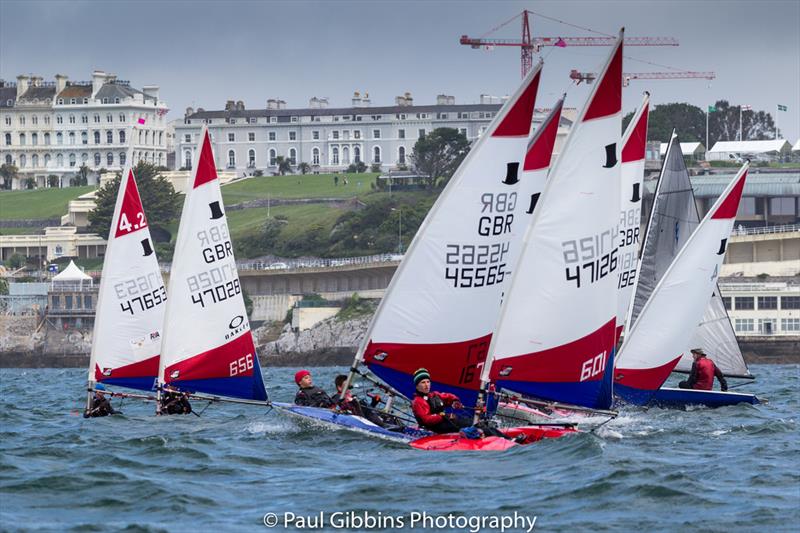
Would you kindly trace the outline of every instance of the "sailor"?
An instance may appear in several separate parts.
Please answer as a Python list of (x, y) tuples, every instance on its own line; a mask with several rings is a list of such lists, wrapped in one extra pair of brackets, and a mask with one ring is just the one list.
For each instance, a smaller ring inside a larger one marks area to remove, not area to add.
[(303, 406), (327, 408), (331, 408), (335, 406), (333, 401), (324, 390), (318, 387), (314, 386), (312, 377), (309, 371), (305, 370), (300, 370), (295, 375), (295, 381), (299, 388), (295, 398), (295, 404)]
[(95, 417), (102, 417), (114, 414), (118, 414), (120, 412), (114, 410), (109, 400), (105, 396), (105, 386), (101, 383), (95, 384), (95, 394), (92, 400), (90, 408), (84, 412), (84, 418)]
[(363, 411), (360, 402), (353, 396), (349, 390), (343, 393), (344, 382), (348, 379), (346, 375), (342, 374), (336, 377), (335, 380), (336, 393), (331, 398), (334, 404), (339, 407), (340, 410), (359, 416), (363, 416)]
[(189, 399), (189, 393), (176, 391), (166, 389), (161, 400), (161, 408), (160, 413), (168, 415), (179, 414), (188, 414), (192, 413), (192, 408)]
[(691, 350), (694, 360), (688, 379), (679, 383), (679, 387), (683, 389), (712, 390), (714, 378), (715, 377), (719, 380), (722, 392), (728, 390), (727, 383), (723, 374), (716, 366), (713, 361), (707, 358), (703, 348), (696, 348)]
[(458, 410), (463, 407), (458, 397), (449, 393), (431, 392), (431, 382), (430, 375), (427, 369), (421, 368), (414, 373), (413, 379), (416, 390), (412, 403), (412, 409), (415, 417), (420, 426), (435, 433), (451, 433), (458, 432), (463, 428), (472, 426), (472, 421), (467, 418), (445, 413), (445, 407), (451, 407)]

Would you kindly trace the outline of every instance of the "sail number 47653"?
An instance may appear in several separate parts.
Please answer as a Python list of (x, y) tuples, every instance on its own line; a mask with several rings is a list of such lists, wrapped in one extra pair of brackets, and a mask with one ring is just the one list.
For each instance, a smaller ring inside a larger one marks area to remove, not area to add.
[(253, 354), (247, 354), (247, 355), (236, 360), (230, 362), (229, 369), (229, 376), (234, 376), (245, 373), (250, 370), (254, 368)]

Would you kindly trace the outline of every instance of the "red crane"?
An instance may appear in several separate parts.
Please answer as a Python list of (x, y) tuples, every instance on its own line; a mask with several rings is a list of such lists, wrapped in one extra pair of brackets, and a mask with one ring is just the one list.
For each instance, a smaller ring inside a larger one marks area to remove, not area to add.
[[(612, 36), (594, 37), (531, 37), (531, 26), (527, 15), (535, 13), (525, 9), (521, 14), (516, 15), (507, 21), (490, 31), (494, 31), (509, 23), (518, 17), (522, 17), (522, 40), (512, 39), (501, 39), (473, 38), (463, 34), (460, 39), (460, 44), (470, 46), (474, 48), (499, 46), (520, 47), (521, 51), (521, 71), (523, 78), (532, 67), (533, 52), (537, 52), (544, 46), (566, 47), (571, 46), (612, 46), (617, 38)], [(624, 39), (625, 46), (678, 46), (678, 42), (675, 38), (667, 37), (628, 37)]]
[[(699, 78), (712, 80), (716, 77), (713, 71), (704, 72), (690, 71), (669, 71), (665, 72), (651, 72), (629, 73), (623, 73), (623, 82), (626, 87), (631, 80), (642, 79), (682, 79)], [(576, 81), (576, 84), (583, 82), (590, 84), (596, 79), (597, 73), (583, 72), (573, 69), (570, 73), (570, 78)]]

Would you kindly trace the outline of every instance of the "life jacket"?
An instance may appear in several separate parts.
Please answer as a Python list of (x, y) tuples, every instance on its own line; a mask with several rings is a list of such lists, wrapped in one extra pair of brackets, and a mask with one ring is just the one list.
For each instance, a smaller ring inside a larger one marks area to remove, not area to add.
[(712, 360), (702, 356), (695, 364), (697, 365), (697, 377), (693, 388), (699, 390), (712, 390), (715, 373), (715, 366)]
[(430, 394), (425, 398), (430, 408), (432, 414), (439, 414), (443, 413), (445, 409), (445, 405), (441, 397), (437, 394)]

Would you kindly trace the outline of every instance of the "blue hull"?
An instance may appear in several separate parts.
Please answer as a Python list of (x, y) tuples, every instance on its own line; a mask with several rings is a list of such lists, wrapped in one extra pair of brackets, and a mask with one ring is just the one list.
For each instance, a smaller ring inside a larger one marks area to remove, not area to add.
[(656, 391), (642, 390), (618, 385), (614, 386), (614, 393), (626, 403), (637, 405), (650, 405), (671, 408), (683, 408), (689, 405), (704, 405), (710, 407), (720, 407), (746, 403), (755, 405), (761, 403), (760, 399), (753, 394), (730, 392), (697, 390), (691, 389), (670, 388), (664, 387)]
[(406, 443), (418, 438), (431, 435), (431, 433), (423, 430), (412, 428), (404, 428), (402, 432), (390, 431), (373, 423), (362, 417), (346, 414), (323, 408), (308, 407), (285, 403), (273, 402), (273, 406), (296, 417), (320, 423), (332, 425), (380, 438)]

